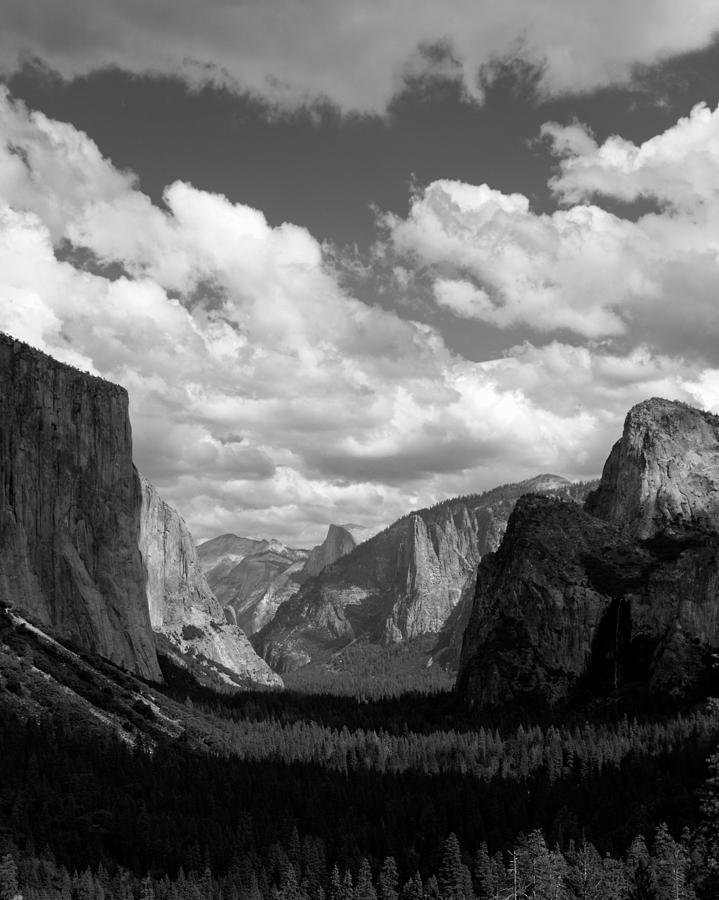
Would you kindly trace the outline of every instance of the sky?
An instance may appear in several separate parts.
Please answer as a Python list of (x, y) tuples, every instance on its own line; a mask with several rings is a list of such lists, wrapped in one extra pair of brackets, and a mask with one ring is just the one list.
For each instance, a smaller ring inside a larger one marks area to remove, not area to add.
[(712, 0), (632, 0), (602, 4), (587, 0), (411, 0), (171, 0), (4, 1), (0, 47), (0, 329), (80, 368), (128, 388), (136, 465), (185, 517), (197, 541), (228, 532), (309, 547), (321, 540), (330, 521), (380, 528), (414, 508), (551, 471), (574, 480), (597, 477), (630, 406), (652, 395), (673, 398), (719, 413), (719, 6)]

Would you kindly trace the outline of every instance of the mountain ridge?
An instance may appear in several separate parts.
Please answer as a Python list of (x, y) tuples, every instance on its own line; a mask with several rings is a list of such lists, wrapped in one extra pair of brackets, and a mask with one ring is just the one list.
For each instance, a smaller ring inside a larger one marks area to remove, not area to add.
[(565, 502), (528, 495), (517, 504), (500, 547), (481, 562), (474, 601), (462, 648), (457, 688), (467, 702), (480, 708), (515, 704), (556, 706), (583, 695), (608, 697), (629, 689), (651, 695), (691, 696), (711, 679), (713, 655), (719, 643), (719, 535), (715, 529), (714, 462), (719, 451), (719, 418), (681, 403), (654, 398), (635, 405), (626, 416), (622, 437), (612, 448), (598, 488), (588, 496), (583, 509)]
[[(361, 636), (378, 643), (410, 640), (422, 634), (439, 632), (462, 598), (483, 554), (497, 546), (513, 503), (525, 491), (522, 483), (501, 486), (486, 492), (447, 499), (432, 506), (410, 512), (370, 538), (301, 586), (298, 592), (279, 607), (272, 621), (251, 638), (255, 647), (277, 671), (286, 672), (331, 654)], [(570, 493), (578, 488), (559, 476), (537, 476), (551, 483), (551, 489)]]

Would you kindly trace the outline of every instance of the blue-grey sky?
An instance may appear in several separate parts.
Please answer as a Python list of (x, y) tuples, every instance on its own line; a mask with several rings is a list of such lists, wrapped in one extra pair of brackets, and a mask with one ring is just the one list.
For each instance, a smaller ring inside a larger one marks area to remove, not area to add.
[(24, 3), (6, 0), (0, 64), (0, 327), (58, 356), (124, 384), (129, 389), (137, 463), (203, 538), (225, 531), (311, 545), (331, 521), (381, 526), (414, 506), (549, 470), (577, 479), (596, 475), (630, 405), (655, 393), (718, 409), (719, 167), (719, 12), (713, 3), (647, 0), (611, 5), (566, 0), (489, 2), (264, 1), (260, 3), (118, 2)]

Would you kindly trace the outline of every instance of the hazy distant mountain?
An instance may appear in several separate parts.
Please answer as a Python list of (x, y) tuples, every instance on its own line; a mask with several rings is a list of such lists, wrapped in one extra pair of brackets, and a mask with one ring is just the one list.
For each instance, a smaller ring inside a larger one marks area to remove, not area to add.
[(237, 624), (250, 635), (258, 631), (273, 618), (279, 606), (296, 592), (306, 580), (356, 547), (356, 538), (361, 539), (372, 532), (358, 525), (339, 525), (331, 524), (324, 542), (309, 551), (290, 548), (275, 540), (255, 540), (228, 534), (207, 541), (198, 548), (199, 557), (208, 582), (223, 605), (229, 619)]
[(629, 689), (663, 695), (689, 695), (711, 676), (719, 632), (719, 418), (676, 402), (654, 399), (635, 406), (626, 417), (622, 439), (612, 449), (597, 490), (589, 495), (583, 509), (577, 505), (531, 496), (518, 502), (499, 550), (483, 560), (462, 651), (458, 687), (468, 702), (482, 706), (520, 702), (531, 705), (560, 703), (583, 692), (602, 695)]
[[(348, 525), (339, 525), (331, 524), (325, 539), (322, 544), (315, 547), (311, 550), (303, 570), (303, 574), (308, 577), (313, 577), (317, 575), (327, 566), (332, 564), (341, 557), (350, 553), (361, 540), (369, 536), (371, 532), (358, 526)], [(356, 538), (364, 533), (364, 537)]]
[(516, 499), (527, 491), (545, 491), (566, 496), (584, 490), (557, 476), (543, 475), (515, 485), (507, 485), (484, 494), (450, 499), (432, 508), (410, 513), (321, 571), (278, 609), (274, 619), (253, 638), (253, 644), (277, 671), (288, 671), (316, 660), (322, 660), (350, 642), (362, 638), (379, 644), (410, 640), (426, 633), (439, 633), (465, 594), (473, 592), (477, 565), (483, 555), (497, 547)]

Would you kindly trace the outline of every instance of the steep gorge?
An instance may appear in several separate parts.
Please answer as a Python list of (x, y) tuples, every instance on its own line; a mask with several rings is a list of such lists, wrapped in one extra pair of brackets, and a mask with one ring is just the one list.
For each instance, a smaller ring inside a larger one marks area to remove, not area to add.
[[(432, 508), (411, 512), (330, 565), (300, 587), (299, 591), (279, 607), (273, 620), (253, 638), (253, 644), (278, 672), (325, 660), (352, 641), (360, 639), (379, 644), (398, 643), (441, 631), (464, 596), (468, 600), (481, 556), (497, 547), (516, 499), (530, 489), (570, 496), (579, 489), (560, 477), (545, 475), (519, 484), (504, 486), (482, 494), (448, 500)], [(445, 643), (456, 643), (458, 638), (447, 635)], [(447, 658), (446, 646), (441, 653)]]

